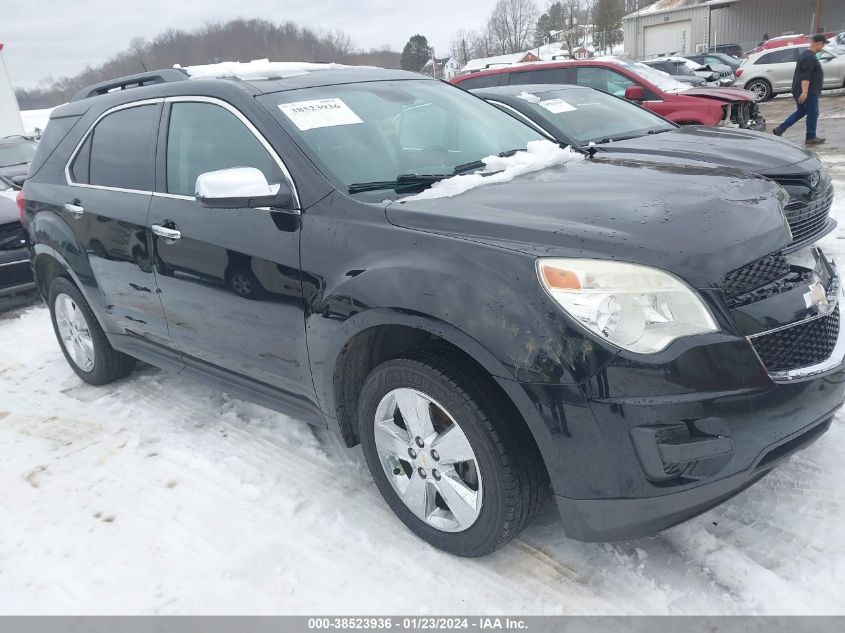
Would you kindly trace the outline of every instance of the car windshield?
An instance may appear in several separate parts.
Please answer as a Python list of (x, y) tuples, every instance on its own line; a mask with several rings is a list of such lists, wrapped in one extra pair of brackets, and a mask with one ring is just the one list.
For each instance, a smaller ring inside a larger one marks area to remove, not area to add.
[(0, 167), (7, 167), (17, 165), (24, 165), (31, 162), (35, 154), (36, 146), (34, 142), (27, 140), (23, 140), (19, 142), (4, 142), (0, 141)]
[(261, 100), (324, 173), (352, 193), (371, 191), (381, 199), (386, 195), (412, 193), (412, 187), (423, 188), (438, 179), (484, 167), (476, 162), (483, 158), (525, 149), (528, 142), (544, 138), (536, 130), (463, 90), (438, 81), (424, 80), (397, 80), (323, 86), (288, 91), (267, 95)]
[(536, 119), (542, 127), (554, 126), (581, 146), (593, 142), (600, 143), (637, 137), (672, 130), (674, 126), (648, 111), (621, 99), (597, 90), (586, 88), (568, 88), (566, 89), (545, 91), (536, 94), (525, 92), (518, 95), (534, 113)]
[(677, 81), (669, 74), (651, 67), (641, 62), (628, 63), (618, 59), (597, 58), (597, 61), (607, 61), (627, 67), (632, 72), (653, 84), (662, 91), (676, 93), (685, 91), (690, 89), (691, 85)]

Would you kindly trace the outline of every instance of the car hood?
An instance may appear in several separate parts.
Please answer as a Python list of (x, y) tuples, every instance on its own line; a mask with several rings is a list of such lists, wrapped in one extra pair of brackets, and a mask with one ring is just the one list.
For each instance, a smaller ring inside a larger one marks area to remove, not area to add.
[(738, 88), (723, 88), (708, 87), (704, 88), (693, 88), (683, 91), (682, 95), (713, 99), (726, 102), (743, 101), (755, 101), (755, 95), (749, 91)]
[(681, 161), (687, 163), (706, 164), (743, 169), (766, 175), (781, 174), (784, 167), (806, 162), (811, 163), (805, 171), (813, 171), (821, 168), (821, 164), (812, 153), (778, 137), (748, 130), (726, 127), (698, 126), (685, 126), (670, 131), (599, 145), (598, 159), (623, 157), (673, 163)]
[(393, 200), (385, 206), (388, 220), (397, 226), (446, 235), (524, 252), (532, 255), (608, 259), (638, 263), (670, 271), (697, 288), (719, 287), (726, 273), (786, 246), (792, 239), (777, 196), (778, 186), (773, 182), (741, 172), (719, 169), (686, 167), (631, 161), (615, 164), (583, 161), (522, 176), (507, 183), (486, 185), (449, 198)]
[(0, 195), (0, 225), (6, 224), (19, 221), (19, 210), (15, 201), (3, 195)]

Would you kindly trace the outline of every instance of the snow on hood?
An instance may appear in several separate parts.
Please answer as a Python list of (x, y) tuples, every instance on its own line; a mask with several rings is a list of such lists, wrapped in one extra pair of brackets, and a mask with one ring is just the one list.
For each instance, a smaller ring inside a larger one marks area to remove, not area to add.
[(538, 140), (527, 143), (526, 150), (507, 157), (491, 156), (483, 158), (485, 169), (472, 174), (458, 175), (435, 183), (428, 189), (418, 194), (402, 199), (401, 202), (448, 197), (453, 197), (484, 185), (509, 182), (518, 176), (557, 165), (563, 165), (572, 161), (583, 160), (584, 156), (568, 147), (562, 149), (558, 144), (545, 140)]
[(231, 61), (205, 65), (188, 66), (183, 68), (177, 64), (173, 67), (183, 69), (192, 79), (215, 78), (236, 78), (244, 80), (254, 80), (293, 77), (315, 71), (349, 68), (348, 65), (332, 63), (292, 62), (270, 62), (267, 58), (248, 62), (237, 62)]

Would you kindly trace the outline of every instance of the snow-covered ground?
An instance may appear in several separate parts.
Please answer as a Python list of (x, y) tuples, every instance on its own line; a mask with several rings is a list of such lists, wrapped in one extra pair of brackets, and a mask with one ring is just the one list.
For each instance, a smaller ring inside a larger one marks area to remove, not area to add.
[[(0, 314), (0, 513), (0, 613), (319, 613), (720, 614), (749, 613), (806, 614), (845, 613), (845, 414), (840, 414), (828, 434), (753, 487), (714, 510), (652, 538), (622, 544), (585, 544), (565, 539), (552, 504), (518, 540), (484, 560), (463, 560), (438, 552), (412, 536), (388, 510), (374, 486), (358, 449), (346, 451), (333, 437), (300, 422), (149, 367), (116, 384), (97, 389), (81, 383), (66, 364), (55, 342), (46, 309), (39, 306)], [(845, 221), (845, 154), (825, 157), (836, 175), (839, 194), (834, 213)], [(845, 262), (845, 227), (823, 241), (823, 248)]]

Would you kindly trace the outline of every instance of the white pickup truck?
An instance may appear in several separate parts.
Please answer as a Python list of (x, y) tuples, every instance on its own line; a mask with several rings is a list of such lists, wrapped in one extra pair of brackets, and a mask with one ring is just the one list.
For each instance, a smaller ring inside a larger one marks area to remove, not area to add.
[(3, 49), (4, 45), (0, 42), (0, 138), (13, 135), (24, 135), (24, 129), (17, 101), (13, 87), (6, 68), (3, 56)]

